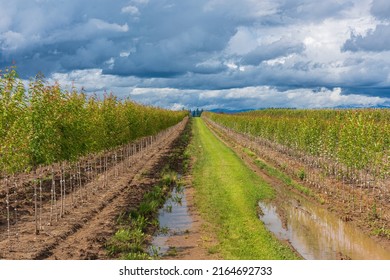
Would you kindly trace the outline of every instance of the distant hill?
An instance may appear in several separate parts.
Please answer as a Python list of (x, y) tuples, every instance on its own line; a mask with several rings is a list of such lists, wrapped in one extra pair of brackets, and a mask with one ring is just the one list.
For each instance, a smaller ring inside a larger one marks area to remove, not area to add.
[[(374, 108), (381, 109), (390, 109), (390, 104), (385, 104), (387, 103), (379, 105), (371, 106), (366, 106), (346, 105), (342, 105), (333, 107), (325, 108), (323, 109), (358, 109), (369, 108), (376, 109)], [(219, 113), (232, 114), (245, 112), (257, 110), (261, 110), (270, 109), (270, 108), (247, 109), (231, 110), (232, 109), (216, 108), (218, 109), (206, 110), (208, 111), (216, 113)], [(296, 109), (294, 108), (289, 108), (292, 109)]]
[(334, 107), (332, 108), (339, 109), (357, 109), (361, 108), (380, 109), (389, 109), (390, 107), (390, 105), (384, 104), (380, 105), (366, 106), (353, 106), (343, 105)]
[(221, 113), (232, 114), (245, 112), (249, 111), (258, 110), (260, 109), (246, 109), (234, 110), (219, 108), (215, 109), (209, 110), (208, 111), (216, 113)]

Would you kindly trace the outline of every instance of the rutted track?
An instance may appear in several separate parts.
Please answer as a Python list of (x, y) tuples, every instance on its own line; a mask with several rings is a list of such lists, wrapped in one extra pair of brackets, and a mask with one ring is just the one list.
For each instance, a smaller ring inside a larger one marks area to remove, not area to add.
[[(53, 224), (45, 226), (44, 230), (37, 236), (34, 232), (35, 224), (34, 217), (29, 217), (20, 222), (19, 226), (20, 230), (17, 242), (11, 243), (7, 240), (1, 240), (0, 245), (0, 258), (11, 259), (101, 259), (108, 258), (104, 249), (105, 241), (116, 231), (116, 217), (122, 212), (137, 207), (147, 189), (142, 184), (156, 179), (146, 175), (159, 165), (169, 153), (174, 142), (182, 132), (187, 122), (185, 119), (144, 151), (131, 157), (132, 163), (129, 168), (126, 161), (119, 163), (108, 171), (108, 187), (102, 188), (104, 180), (104, 174), (100, 175), (97, 179), (89, 183), (84, 187), (83, 191), (90, 194), (88, 200), (82, 205), (69, 211), (64, 217)], [(65, 204), (70, 203), (65, 200)], [(71, 200), (70, 195), (67, 199)]]

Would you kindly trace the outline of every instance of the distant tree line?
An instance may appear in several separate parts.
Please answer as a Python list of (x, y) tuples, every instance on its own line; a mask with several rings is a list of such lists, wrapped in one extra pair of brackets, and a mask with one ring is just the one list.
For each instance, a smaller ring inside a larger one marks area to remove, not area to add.
[(201, 117), (202, 113), (203, 113), (203, 109), (199, 110), (199, 108), (195, 109), (197, 110), (191, 110), (191, 116), (194, 117)]

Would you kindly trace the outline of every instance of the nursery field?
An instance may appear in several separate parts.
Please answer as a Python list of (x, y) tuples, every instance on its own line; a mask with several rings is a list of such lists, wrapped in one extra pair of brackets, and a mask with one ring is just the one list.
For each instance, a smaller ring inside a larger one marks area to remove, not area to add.
[[(107, 94), (100, 98), (75, 90), (64, 90), (57, 84), (49, 84), (39, 75), (26, 88), (12, 67), (0, 76), (0, 259), (154, 259), (158, 258), (189, 259), (390, 259), (390, 111), (385, 109), (323, 110), (273, 109), (234, 114), (203, 113), (201, 117), (189, 117), (189, 111), (174, 111), (145, 106)], [(179, 224), (185, 220), (185, 227), (175, 230), (161, 225), (163, 216)], [(156, 239), (165, 236), (160, 248)], [(182, 214), (169, 217), (178, 208)]]

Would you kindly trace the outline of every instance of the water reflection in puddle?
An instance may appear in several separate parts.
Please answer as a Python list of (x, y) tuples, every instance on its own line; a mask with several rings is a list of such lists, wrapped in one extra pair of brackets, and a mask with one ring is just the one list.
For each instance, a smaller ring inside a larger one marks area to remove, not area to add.
[[(386, 250), (354, 227), (344, 222), (325, 209), (317, 206), (302, 198), (298, 198), (290, 197), (288, 200), (284, 199), (284, 203), (277, 208), (276, 204), (260, 202), (259, 206), (264, 214), (260, 218), (269, 230), (275, 234), (280, 240), (288, 240), (295, 249), (306, 259), (390, 259), (390, 252)], [(277, 213), (284, 213), (282, 216)]]
[(172, 192), (171, 196), (165, 203), (163, 207), (159, 210), (158, 217), (160, 228), (159, 233), (153, 237), (153, 240), (149, 249), (151, 254), (155, 254), (157, 250), (159, 256), (166, 254), (169, 249), (167, 242), (170, 236), (180, 234), (190, 229), (192, 221), (188, 212), (187, 202), (185, 192), (178, 192), (176, 188)]

